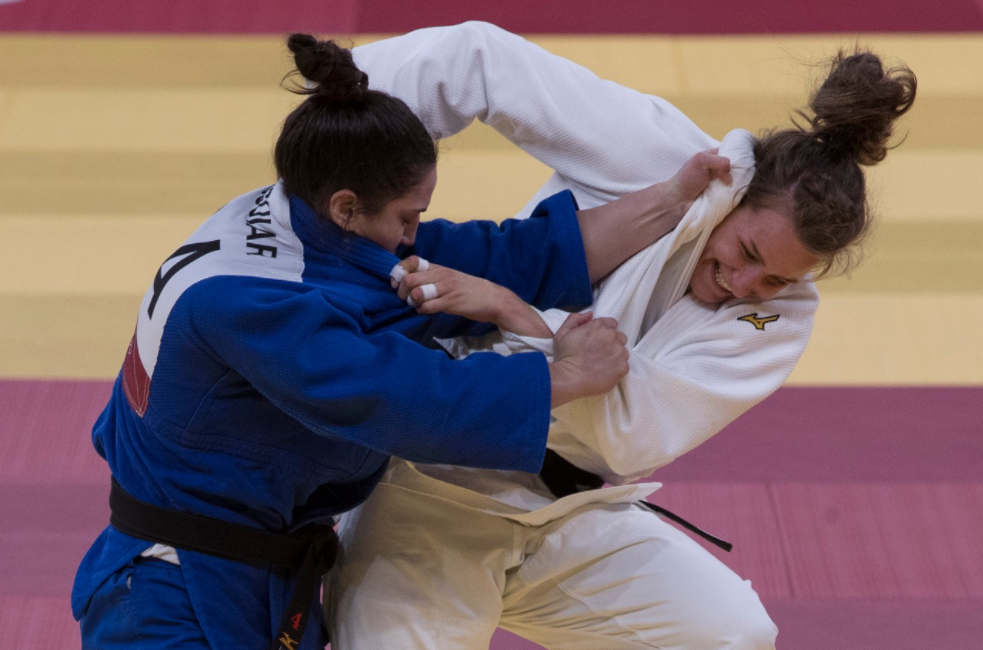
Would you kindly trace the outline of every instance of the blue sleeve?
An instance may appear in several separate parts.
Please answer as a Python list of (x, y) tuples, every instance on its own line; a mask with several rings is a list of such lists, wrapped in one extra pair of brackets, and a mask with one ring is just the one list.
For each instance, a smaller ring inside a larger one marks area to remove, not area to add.
[(348, 315), (332, 306), (321, 292), (299, 284), (243, 278), (217, 280), (219, 291), (196, 291), (191, 310), (194, 330), (206, 354), (218, 356), (281, 410), (316, 433), (333, 436), (415, 461), (535, 472), (541, 468), (550, 418), (550, 381), (547, 361), (542, 354), (526, 354), (504, 357), (494, 354), (477, 354), (460, 361), (450, 359), (444, 352), (428, 349), (394, 332), (365, 335)]
[(569, 310), (578, 310), (591, 304), (593, 299), (582, 238), (576, 216), (577, 206), (572, 193), (565, 190), (542, 201), (528, 219), (508, 219), (500, 224), (490, 221), (470, 221), (462, 223), (436, 220), (420, 223), (414, 248), (400, 251), (401, 256), (416, 254), (435, 263), (488, 279), (513, 291), (525, 301), (541, 309), (558, 308)]

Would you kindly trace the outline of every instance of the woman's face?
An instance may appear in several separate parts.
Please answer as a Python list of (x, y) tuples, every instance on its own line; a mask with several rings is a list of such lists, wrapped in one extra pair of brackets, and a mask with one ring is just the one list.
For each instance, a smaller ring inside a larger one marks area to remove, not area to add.
[(702, 302), (715, 305), (734, 298), (769, 299), (784, 287), (799, 280), (818, 264), (820, 258), (806, 249), (796, 236), (791, 219), (773, 209), (743, 205), (731, 212), (712, 232), (691, 278), (690, 289), (695, 297)]
[(421, 213), (426, 211), (430, 203), (437, 179), (435, 167), (425, 177), (422, 182), (401, 196), (384, 205), (378, 212), (371, 214), (357, 212), (347, 224), (348, 229), (352, 232), (368, 239), (392, 252), (400, 245), (413, 245)]

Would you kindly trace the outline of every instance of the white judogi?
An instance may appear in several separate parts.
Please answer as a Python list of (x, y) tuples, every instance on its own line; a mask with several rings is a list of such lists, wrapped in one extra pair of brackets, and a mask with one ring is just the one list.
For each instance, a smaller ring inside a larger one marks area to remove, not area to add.
[[(601, 80), (587, 70), (488, 24), (469, 23), (454, 27), (428, 29), (356, 49), (356, 63), (370, 75), (370, 85), (406, 100), (435, 135), (451, 136), (477, 117), (556, 171), (522, 214), (547, 195), (570, 188), (584, 209), (669, 178), (696, 152), (717, 146), (732, 160), (732, 186), (714, 181), (673, 232), (626, 262), (598, 287), (593, 313), (617, 318), (632, 350), (630, 374), (606, 395), (576, 401), (554, 410), (549, 446), (578, 466), (600, 475), (615, 486), (554, 500), (535, 475), (396, 463), (367, 504), (344, 519), (341, 529), (343, 551), (328, 596), (334, 648), (484, 648), (497, 624), (553, 648), (770, 648), (776, 631), (749, 586), (682, 533), (630, 503), (656, 490), (659, 484), (628, 485), (703, 442), (781, 385), (801, 355), (810, 334), (818, 297), (812, 283), (804, 280), (764, 303), (735, 300), (710, 308), (686, 294), (689, 278), (712, 229), (736, 206), (753, 172), (752, 137), (736, 130), (718, 144), (666, 101)], [(535, 348), (550, 353), (550, 342), (505, 334), (495, 339), (448, 343), (454, 353), (491, 348), (507, 354)], [(761, 330), (742, 316), (780, 316)], [(555, 331), (566, 314), (547, 312), (544, 317)]]

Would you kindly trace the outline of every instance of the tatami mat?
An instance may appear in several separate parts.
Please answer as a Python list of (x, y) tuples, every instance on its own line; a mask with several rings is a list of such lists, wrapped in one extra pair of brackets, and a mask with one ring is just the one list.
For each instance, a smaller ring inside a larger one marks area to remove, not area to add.
[[(716, 138), (737, 126), (754, 131), (786, 123), (821, 70), (809, 62), (859, 40), (908, 63), (919, 76), (919, 100), (898, 128), (904, 144), (870, 174), (880, 220), (865, 263), (850, 277), (825, 280), (814, 335), (790, 383), (711, 441), (655, 474), (668, 485), (655, 499), (737, 544), (734, 554), (721, 557), (754, 583), (781, 628), (781, 650), (912, 650), (930, 647), (977, 650), (983, 629), (983, 560), (977, 540), (983, 532), (979, 409), (983, 396), (983, 182), (983, 34), (870, 34), (859, 36), (538, 36), (535, 41), (614, 80), (667, 97)], [(0, 512), (0, 628), (11, 648), (78, 648), (79, 632), (68, 612), (68, 591), (75, 565), (105, 522), (108, 469), (92, 448), (89, 433), (118, 371), (142, 295), (160, 264), (202, 220), (234, 196), (274, 180), (270, 154), (279, 125), (296, 99), (277, 85), (290, 66), (280, 36), (47, 35), (6, 33), (0, 36), (0, 229), (6, 241), (0, 258)], [(501, 218), (517, 212), (550, 172), (478, 124), (441, 144), (440, 181), (430, 214), (454, 219)], [(125, 30), (156, 17), (162, 32), (200, 23), (215, 29), (258, 24), (285, 25), (313, 8), (303, 1), (244, 13), (224, 24), (219, 12), (197, 17), (184, 0), (159, 12), (113, 17), (108, 0), (73, 25), (73, 5), (63, 0), (29, 0), (0, 7), (0, 21), (17, 16), (16, 29), (92, 30), (100, 24)], [(947, 11), (922, 3), (917, 27), (983, 23), (983, 8), (962, 0)], [(384, 24), (380, 1), (345, 1), (334, 25)], [(797, 14), (826, 25), (846, 3), (809, 3)], [(866, 8), (877, 31), (899, 23), (900, 8)], [(560, 27), (584, 17), (552, 16), (538, 5), (522, 19)], [(537, 647), (500, 632), (491, 645), (498, 650)], [(739, 10), (721, 1), (710, 14), (718, 23)], [(412, 19), (407, 5), (388, 14), (390, 20)], [(744, 7), (733, 29), (745, 32), (749, 23)], [(427, 11), (459, 11), (442, 0)], [(685, 28), (688, 10), (670, 18)], [(765, 0), (756, 9), (783, 11)]]
[(14, 648), (79, 648), (79, 643), (75, 640), (78, 636), (77, 624), (65, 612), (69, 610), (69, 597), (0, 596), (0, 630), (4, 630), (5, 643)]
[[(983, 603), (983, 551), (976, 542), (983, 533), (983, 489), (972, 470), (983, 449), (971, 426), (980, 415), (979, 389), (784, 389), (712, 441), (655, 475), (667, 485), (650, 498), (736, 544), (733, 553), (709, 550), (751, 582), (779, 623), (783, 649), (818, 650), (834, 639), (844, 648), (910, 650), (928, 646), (907, 644), (909, 640), (936, 639), (952, 650), (971, 650), (975, 618), (965, 618)], [(78, 647), (78, 631), (69, 616), (67, 595), (77, 562), (107, 519), (108, 470), (80, 432), (95, 418), (106, 399), (110, 382), (0, 381), (0, 394), (13, 408), (0, 422), (0, 481), (5, 497), (0, 503), (0, 523), (17, 523), (0, 534), (5, 579), (0, 592), (0, 623), (24, 638), (18, 648)], [(515, 650), (538, 647), (500, 633), (491, 647)], [(959, 411), (951, 423), (933, 423), (927, 404), (937, 404), (940, 412)], [(818, 639), (815, 631), (842, 617), (846, 626)], [(933, 448), (943, 455), (927, 468), (905, 457), (931, 457)], [(849, 618), (850, 612), (869, 611), (871, 619)], [(907, 444), (907, 454), (898, 454), (897, 440)], [(860, 461), (852, 465), (840, 461), (849, 454)], [(867, 638), (876, 640), (866, 645), (854, 645)]]

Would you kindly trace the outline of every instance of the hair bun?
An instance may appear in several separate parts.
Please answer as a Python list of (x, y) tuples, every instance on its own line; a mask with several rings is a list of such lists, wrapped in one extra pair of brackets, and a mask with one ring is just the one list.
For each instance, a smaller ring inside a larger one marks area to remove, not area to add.
[(301, 94), (322, 96), (333, 102), (348, 103), (361, 101), (368, 89), (368, 76), (356, 66), (350, 50), (339, 46), (332, 41), (321, 41), (308, 34), (294, 33), (287, 38), (287, 46), (293, 54), (297, 72), (309, 82), (307, 89), (294, 90)]
[(879, 57), (871, 52), (859, 52), (848, 55), (841, 51), (833, 60), (829, 75), (812, 97), (809, 105), (815, 116), (809, 120), (813, 136), (834, 156), (848, 157), (863, 165), (873, 165), (883, 160), (886, 156), (894, 122), (910, 108), (914, 100), (916, 89), (916, 77), (907, 67), (885, 70)]

